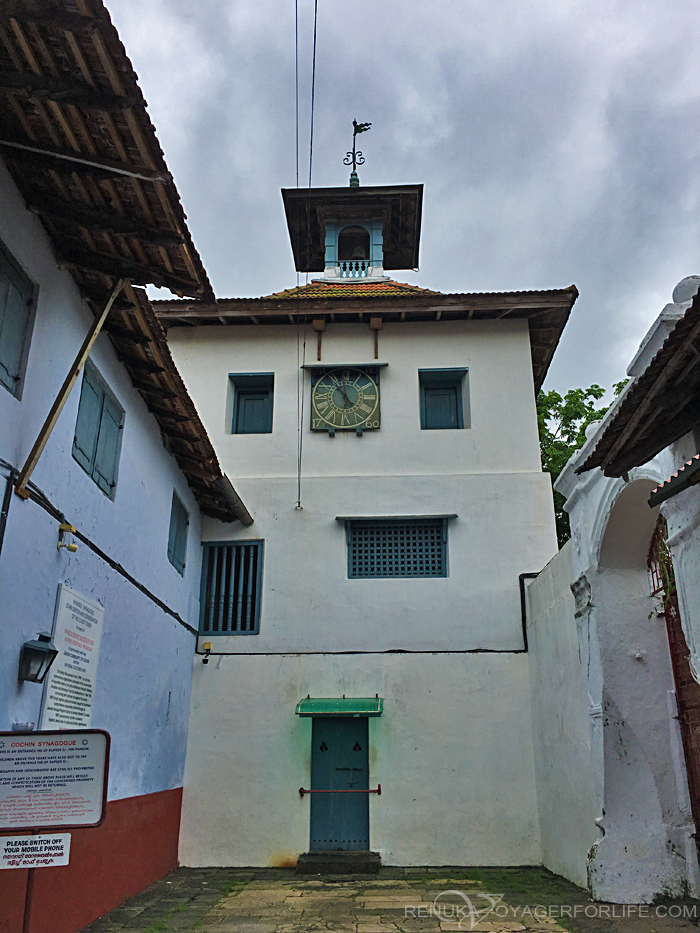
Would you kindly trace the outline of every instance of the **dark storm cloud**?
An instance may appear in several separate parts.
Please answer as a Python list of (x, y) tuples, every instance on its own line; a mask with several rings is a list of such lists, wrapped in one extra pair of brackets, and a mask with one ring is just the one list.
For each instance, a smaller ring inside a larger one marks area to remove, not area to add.
[[(684, 0), (499, 0), (437, 0), (423, 5), (409, 0), (319, 0), (313, 185), (347, 184), (342, 158), (351, 141), (351, 118), (373, 121), (372, 131), (360, 138), (367, 161), (360, 174), (363, 184), (425, 183), (420, 273), (399, 274), (401, 279), (445, 291), (500, 290), (578, 286), (581, 293), (550, 372), (549, 384), (561, 388), (596, 381), (606, 385), (620, 378), (639, 341), (681, 277), (700, 271), (699, 111), (700, 67), (692, 45), (696, 9)], [(295, 185), (294, 62), (294, 0), (107, 0), (137, 73), (186, 208), (195, 240), (219, 295), (261, 295), (295, 284), (279, 188)], [(307, 183), (312, 0), (300, 0), (300, 184)]]

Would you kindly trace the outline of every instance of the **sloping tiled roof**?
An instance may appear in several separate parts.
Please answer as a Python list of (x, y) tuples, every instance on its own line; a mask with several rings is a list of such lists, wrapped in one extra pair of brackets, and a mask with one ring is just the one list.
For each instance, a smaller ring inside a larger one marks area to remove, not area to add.
[(346, 298), (360, 298), (377, 296), (438, 295), (442, 293), (399, 282), (390, 279), (386, 281), (367, 281), (355, 280), (332, 282), (315, 281), (305, 285), (285, 290), (265, 297), (272, 299), (279, 299)]
[(256, 324), (292, 324), (312, 318), (328, 319), (332, 322), (367, 322), (367, 315), (380, 317), (386, 322), (452, 321), (459, 320), (506, 320), (523, 319), (528, 320), (535, 391), (539, 390), (578, 293), (575, 285), (562, 289), (507, 292), (446, 294), (390, 281), (376, 283), (355, 281), (348, 284), (316, 282), (298, 289), (290, 289), (264, 298), (220, 298), (215, 302), (176, 300), (154, 301), (153, 306), (164, 327)]
[(54, 243), (58, 260), (69, 266), (84, 294), (102, 308), (111, 290), (109, 279), (127, 278), (137, 285), (153, 284), (167, 287), (177, 294), (214, 300), (212, 288), (191, 238), (177, 189), (169, 172), (133, 68), (102, 0), (1, 0), (0, 5), (0, 151), (30, 210), (37, 213)]
[(245, 525), (252, 524), (252, 518), (222, 471), (216, 454), (207, 432), (172, 358), (165, 333), (144, 290), (127, 285), (125, 290), (131, 304), (116, 312), (110, 312), (105, 328), (120, 360), (126, 368), (136, 389), (140, 392), (158, 423), (166, 445), (177, 461), (203, 512), (225, 522), (239, 520)]
[[(180, 294), (215, 300), (206, 273), (189, 234), (178, 192), (166, 165), (131, 64), (103, 2), (93, 0), (0, 0), (0, 154), (30, 210), (40, 217), (60, 263), (66, 266), (93, 309), (100, 313), (119, 278), (134, 284), (160, 284)], [(222, 472), (209, 437), (171, 357), (164, 331), (144, 291), (127, 284), (114, 302), (103, 327), (136, 388), (157, 421), (166, 444), (185, 475), (203, 512), (225, 521), (253, 521)]]
[(607, 476), (619, 477), (634, 467), (644, 464), (665, 448), (691, 430), (698, 422), (698, 400), (700, 396), (700, 356), (696, 345), (700, 339), (700, 295), (696, 295), (692, 305), (678, 322), (641, 376), (628, 388), (592, 452), (575, 473), (581, 473), (600, 466)]

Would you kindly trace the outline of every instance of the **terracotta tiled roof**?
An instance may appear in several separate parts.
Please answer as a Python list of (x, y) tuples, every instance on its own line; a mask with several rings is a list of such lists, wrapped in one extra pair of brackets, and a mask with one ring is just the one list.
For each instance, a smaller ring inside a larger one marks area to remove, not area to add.
[(333, 282), (314, 281), (308, 284), (283, 291), (266, 297), (276, 299), (306, 299), (339, 297), (346, 298), (358, 298), (376, 296), (437, 295), (442, 293), (395, 281), (389, 280), (377, 282), (356, 280)]
[(648, 504), (652, 507), (659, 504), (695, 484), (700, 480), (700, 453), (685, 463), (682, 467), (667, 480), (652, 490)]

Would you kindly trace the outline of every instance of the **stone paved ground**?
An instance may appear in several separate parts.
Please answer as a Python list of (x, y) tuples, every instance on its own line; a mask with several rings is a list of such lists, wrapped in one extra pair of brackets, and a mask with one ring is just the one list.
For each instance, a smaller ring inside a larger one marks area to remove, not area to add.
[(456, 930), (495, 933), (667, 933), (697, 932), (700, 925), (700, 903), (678, 902), (640, 908), (592, 904), (581, 889), (542, 869), (413, 869), (382, 868), (378, 876), (307, 880), (286, 869), (180, 869), (89, 926), (83, 933), (318, 933), (439, 933)]

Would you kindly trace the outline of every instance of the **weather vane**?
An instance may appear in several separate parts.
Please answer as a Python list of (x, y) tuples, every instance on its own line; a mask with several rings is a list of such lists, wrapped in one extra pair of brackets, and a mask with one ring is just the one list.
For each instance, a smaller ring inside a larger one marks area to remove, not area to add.
[(360, 123), (353, 119), (353, 146), (352, 151), (348, 151), (343, 161), (345, 165), (352, 165), (352, 172), (350, 178), (350, 187), (359, 187), (359, 178), (357, 174), (357, 165), (362, 165), (365, 161), (362, 151), (356, 150), (356, 136), (360, 133), (366, 132), (370, 129), (372, 124), (370, 122)]

